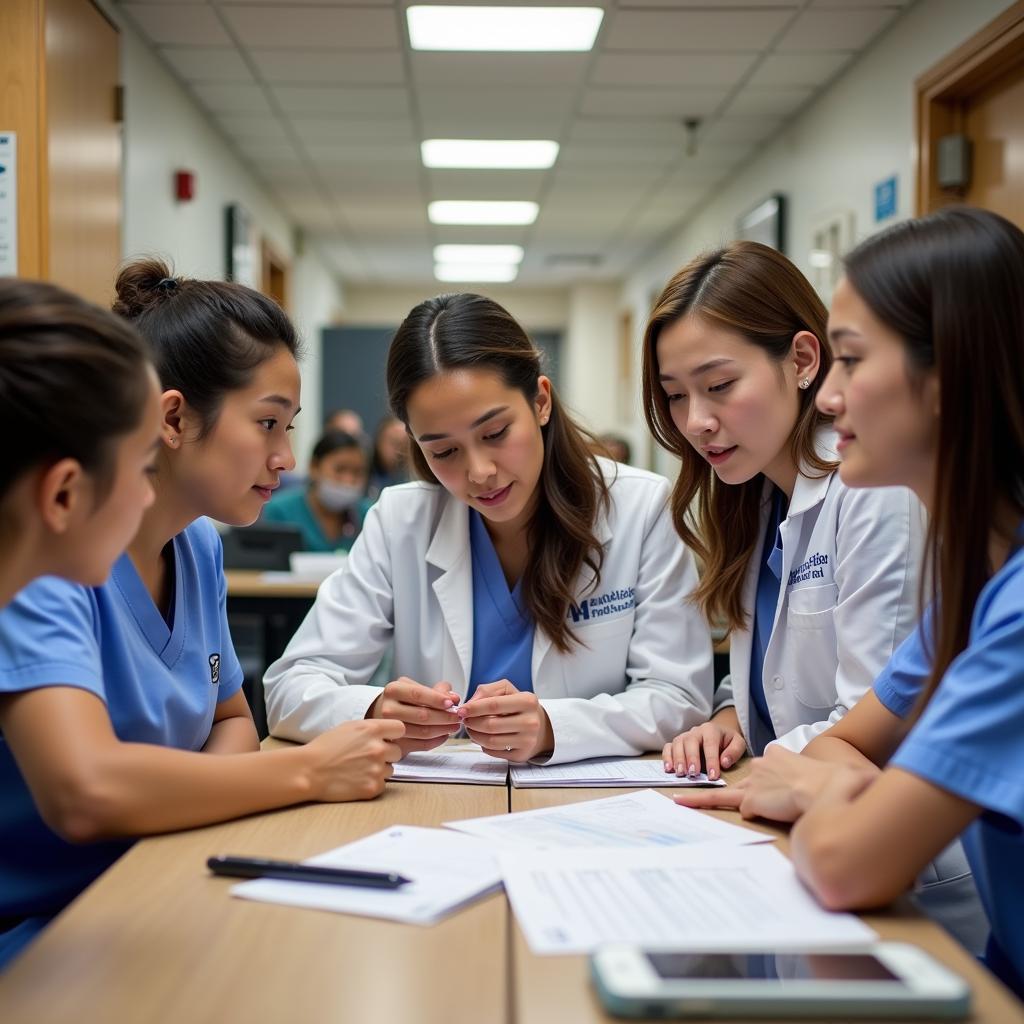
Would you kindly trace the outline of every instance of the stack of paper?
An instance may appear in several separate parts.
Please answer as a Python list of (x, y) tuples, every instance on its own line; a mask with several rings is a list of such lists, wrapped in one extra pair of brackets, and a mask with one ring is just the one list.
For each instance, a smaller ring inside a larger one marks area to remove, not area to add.
[(609, 798), (515, 813), (446, 822), (447, 827), (489, 840), (500, 850), (511, 846), (550, 849), (569, 847), (632, 847), (673, 846), (710, 842), (737, 844), (771, 842), (772, 836), (725, 822), (695, 810), (678, 806), (670, 799), (650, 789)]
[(310, 859), (309, 864), (400, 873), (412, 882), (394, 890), (262, 879), (234, 885), (231, 894), (248, 899), (387, 919), (426, 926), (501, 886), (498, 864), (489, 843), (450, 831), (399, 825)]
[(394, 765), (392, 781), (447, 783), (459, 783), (493, 785), (505, 785), (508, 771), (507, 762), (486, 755), (477, 747), (446, 750), (442, 748), (432, 751), (410, 753)]
[(798, 880), (791, 863), (773, 847), (708, 844), (668, 849), (520, 851), (500, 857), (505, 886), (518, 921), (532, 950), (539, 954), (583, 954), (610, 942), (687, 952), (725, 952), (741, 950), (845, 950), (866, 947), (879, 936), (853, 915), (823, 910)]
[(512, 785), (518, 788), (593, 788), (648, 787), (717, 787), (726, 785), (722, 779), (710, 781), (704, 772), (693, 778), (666, 773), (661, 760), (644, 760), (626, 757), (607, 757), (559, 765), (512, 765), (510, 770)]

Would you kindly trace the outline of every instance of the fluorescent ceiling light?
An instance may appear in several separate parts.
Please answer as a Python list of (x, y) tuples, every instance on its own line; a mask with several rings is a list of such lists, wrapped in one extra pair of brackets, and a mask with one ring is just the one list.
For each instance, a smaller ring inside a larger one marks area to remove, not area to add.
[(535, 221), (539, 211), (538, 203), (527, 201), (449, 201), (433, 201), (428, 204), (428, 217), (431, 222), (437, 224), (525, 225), (531, 224)]
[(407, 8), (407, 20), (411, 45), (414, 50), (455, 51), (587, 51), (592, 49), (604, 13), (600, 7), (530, 7), (418, 5)]
[(559, 151), (558, 142), (547, 140), (487, 140), (429, 139), (421, 143), (422, 164), (430, 168), (456, 168), (545, 169), (553, 166)]
[(435, 278), (440, 281), (451, 282), (511, 282), (516, 278), (518, 271), (518, 266), (513, 264), (471, 264), (437, 263), (434, 269)]
[(514, 265), (522, 261), (524, 254), (523, 247), (516, 245), (490, 244), (441, 244), (434, 247), (434, 261), (439, 264), (453, 264), (470, 265), (479, 263), (493, 265), (497, 264)]

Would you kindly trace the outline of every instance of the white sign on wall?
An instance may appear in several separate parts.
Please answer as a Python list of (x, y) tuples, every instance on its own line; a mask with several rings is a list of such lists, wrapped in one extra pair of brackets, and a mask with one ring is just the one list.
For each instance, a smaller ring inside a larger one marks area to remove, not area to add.
[(17, 214), (16, 133), (12, 131), (0, 131), (0, 276), (12, 276), (17, 274)]

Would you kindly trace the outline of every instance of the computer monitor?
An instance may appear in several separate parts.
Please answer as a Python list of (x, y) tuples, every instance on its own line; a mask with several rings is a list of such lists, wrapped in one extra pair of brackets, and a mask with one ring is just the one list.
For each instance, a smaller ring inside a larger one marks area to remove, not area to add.
[(222, 537), (225, 569), (249, 569), (287, 571), (290, 567), (290, 554), (303, 549), (302, 531), (297, 526), (283, 523), (260, 523), (249, 527), (229, 529)]

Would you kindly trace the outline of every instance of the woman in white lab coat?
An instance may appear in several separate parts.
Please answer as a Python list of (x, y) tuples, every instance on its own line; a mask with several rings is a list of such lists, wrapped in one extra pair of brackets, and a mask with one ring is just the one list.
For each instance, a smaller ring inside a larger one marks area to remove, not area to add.
[[(463, 727), (489, 754), (516, 762), (541, 758), (551, 763), (659, 749), (678, 729), (708, 720), (712, 689), (710, 635), (699, 609), (687, 599), (697, 582), (694, 559), (675, 534), (667, 504), (669, 484), (656, 475), (598, 458), (589, 452), (589, 437), (570, 417), (541, 368), (541, 355), (515, 320), (496, 303), (475, 294), (435, 298), (416, 306), (399, 329), (389, 351), (387, 381), (390, 404), (409, 432), (417, 482), (386, 489), (369, 513), (346, 567), (325, 582), (307, 619), (265, 679), (268, 720), (276, 736), (305, 741), (341, 721), (366, 717), (399, 719), (406, 724), (405, 750), (430, 749)], [(367, 684), (389, 644), (394, 646), (394, 680), (382, 689)]]
[[(739, 241), (695, 259), (676, 274), (657, 301), (644, 335), (644, 412), (657, 441), (681, 460), (681, 470), (672, 494), (673, 518), (681, 538), (702, 560), (706, 569), (693, 598), (709, 620), (722, 622), (730, 634), (730, 674), (716, 691), (712, 721), (685, 730), (663, 749), (666, 770), (685, 774), (704, 764), (711, 778), (750, 751), (759, 756), (772, 741), (797, 752), (842, 717), (869, 689), (919, 616), (918, 587), (925, 522), (920, 502), (906, 488), (850, 489), (839, 479), (835, 432), (815, 404), (815, 394), (832, 364), (825, 307), (801, 272), (779, 252), (754, 242)], [(986, 924), (966, 861), (957, 843), (936, 864), (919, 891), (922, 904), (976, 950), (983, 948)]]

